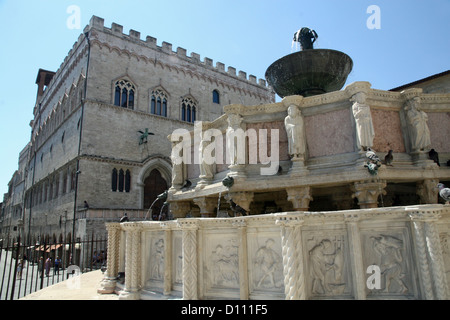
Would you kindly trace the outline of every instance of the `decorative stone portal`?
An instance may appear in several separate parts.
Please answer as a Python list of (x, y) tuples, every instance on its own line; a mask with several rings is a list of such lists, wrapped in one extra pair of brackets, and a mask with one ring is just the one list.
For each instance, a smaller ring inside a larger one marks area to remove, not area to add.
[[(450, 252), (448, 244), (450, 237), (450, 205), (432, 204), (428, 205), (319, 212), (298, 211), (230, 218), (181, 218), (166, 222), (148, 221), (108, 224), (108, 253), (107, 270), (98, 292), (103, 293), (118, 292), (120, 299), (239, 299), (243, 300), (310, 299), (450, 299)], [(120, 284), (118, 277), (121, 269), (125, 270), (125, 284)]]

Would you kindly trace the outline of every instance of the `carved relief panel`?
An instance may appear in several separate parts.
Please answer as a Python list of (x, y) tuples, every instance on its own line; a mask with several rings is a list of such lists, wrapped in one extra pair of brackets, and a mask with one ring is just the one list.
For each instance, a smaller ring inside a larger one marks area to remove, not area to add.
[(415, 271), (412, 264), (412, 260), (409, 231), (405, 228), (399, 228), (395, 230), (375, 230), (367, 232), (362, 232), (361, 244), (363, 253), (364, 273), (370, 268), (375, 271), (366, 274), (366, 279), (372, 275), (373, 281), (370, 286), (366, 284), (367, 297), (386, 296), (411, 296), (416, 295), (415, 278)]
[(333, 231), (328, 232), (304, 232), (304, 241), (306, 248), (306, 274), (308, 295), (313, 298), (345, 296), (349, 297), (352, 293), (352, 287), (351, 270), (348, 245), (345, 232)]
[(229, 290), (236, 291), (239, 297), (239, 254), (238, 256), (239, 245), (237, 237), (230, 233), (218, 233), (217, 231), (214, 233), (209, 233), (205, 234), (204, 243), (203, 259), (204, 263), (203, 268), (204, 275), (203, 277), (205, 293), (206, 296), (216, 296), (220, 297), (223, 293), (229, 291)]
[(250, 295), (254, 298), (266, 298), (269, 293), (271, 300), (278, 296), (284, 299), (284, 280), (283, 269), (282, 248), (280, 234), (277, 229), (276, 232), (258, 233), (248, 233), (248, 257), (249, 283)]
[(164, 231), (160, 231), (158, 232), (154, 232), (148, 233), (147, 237), (146, 254), (148, 263), (146, 267), (146, 280), (147, 278), (146, 287), (162, 287), (164, 279), (165, 258), (164, 249), (165, 251)]

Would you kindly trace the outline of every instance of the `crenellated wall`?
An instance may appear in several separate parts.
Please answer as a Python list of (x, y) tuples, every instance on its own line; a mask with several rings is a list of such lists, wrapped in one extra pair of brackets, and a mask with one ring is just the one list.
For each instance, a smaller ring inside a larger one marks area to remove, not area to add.
[[(99, 289), (103, 293), (117, 292), (120, 299), (239, 299), (243, 300), (310, 299), (406, 299), (441, 300), (450, 298), (450, 252), (447, 244), (450, 239), (450, 207), (441, 205), (422, 205), (418, 206), (325, 212), (289, 212), (233, 218), (193, 218), (162, 222), (133, 222), (108, 224), (108, 262), (105, 277)], [(116, 281), (120, 272), (125, 272), (125, 281)]]

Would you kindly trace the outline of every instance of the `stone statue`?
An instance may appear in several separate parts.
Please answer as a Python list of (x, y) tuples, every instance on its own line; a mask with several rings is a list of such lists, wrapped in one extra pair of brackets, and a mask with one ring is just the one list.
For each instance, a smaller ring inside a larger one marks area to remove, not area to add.
[(288, 139), (288, 152), (290, 156), (294, 159), (302, 158), (304, 156), (306, 149), (305, 140), (304, 125), (303, 118), (301, 112), (298, 107), (294, 105), (290, 105), (288, 108), (288, 115), (285, 119), (285, 127)]
[(184, 164), (183, 162), (179, 163), (180, 161), (180, 155), (176, 153), (178, 150), (174, 147), (176, 143), (172, 141), (172, 151), (171, 155), (172, 165), (172, 185), (175, 186), (182, 186), (184, 182)]
[(238, 130), (243, 130), (241, 129), (242, 117), (237, 114), (230, 114), (228, 117), (228, 127), (226, 131), (227, 155), (227, 162), (231, 165), (242, 164), (239, 161), (239, 156), (243, 156), (238, 154), (239, 150), (237, 145), (237, 141), (235, 144), (236, 137), (238, 134)]
[(357, 147), (361, 150), (366, 150), (373, 146), (373, 141), (375, 134), (371, 115), (370, 108), (366, 103), (366, 96), (364, 92), (358, 92), (350, 100), (354, 102), (352, 108), (353, 113), (356, 124), (356, 129)]
[(422, 151), (427, 148), (431, 145), (430, 132), (427, 123), (428, 117), (426, 113), (420, 109), (420, 100), (419, 96), (407, 101), (405, 108), (407, 119), (410, 126), (411, 138), (411, 146), (413, 151)]
[(303, 27), (294, 34), (294, 38), (293, 41), (298, 42), (300, 42), (301, 48), (303, 50), (309, 49), (313, 49), (313, 44), (316, 40), (318, 37), (317, 33), (313, 30), (310, 29), (306, 27)]
[(200, 165), (200, 178), (203, 179), (210, 180), (214, 178), (215, 168), (214, 162), (213, 164), (208, 163), (212, 161), (213, 160), (209, 159), (211, 161), (207, 161), (204, 152), (205, 148), (208, 146), (209, 142), (205, 140), (202, 139), (202, 140), (199, 145), (199, 153), (201, 158)]

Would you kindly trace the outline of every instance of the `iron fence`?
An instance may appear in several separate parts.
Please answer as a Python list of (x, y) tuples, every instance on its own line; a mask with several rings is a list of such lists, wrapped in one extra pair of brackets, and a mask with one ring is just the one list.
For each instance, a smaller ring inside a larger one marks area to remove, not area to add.
[(0, 240), (0, 300), (15, 300), (54, 284), (66, 280), (71, 276), (105, 267), (107, 256), (107, 236), (97, 236), (93, 234), (82, 239), (69, 239), (57, 241), (53, 240), (49, 241), (49, 236), (14, 238), (7, 237)]

